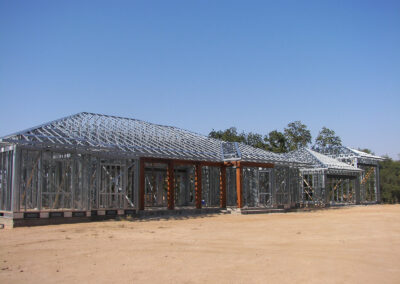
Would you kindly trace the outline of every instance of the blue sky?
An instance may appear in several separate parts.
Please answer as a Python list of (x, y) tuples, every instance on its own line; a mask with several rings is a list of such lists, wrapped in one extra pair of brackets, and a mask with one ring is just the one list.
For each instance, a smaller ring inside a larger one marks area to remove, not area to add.
[(308, 126), (314, 138), (323, 126), (334, 129), (346, 145), (354, 147), (367, 147), (379, 154), (387, 154), (397, 159), (400, 149), (400, 1), (161, 1), (22, 1), (0, 0), (0, 136), (81, 111), (87, 111), (131, 117), (167, 125), (172, 125), (206, 134), (212, 129), (224, 129), (234, 125), (240, 130), (259, 132), (265, 134), (274, 129), (282, 130), (289, 122), (300, 120)]

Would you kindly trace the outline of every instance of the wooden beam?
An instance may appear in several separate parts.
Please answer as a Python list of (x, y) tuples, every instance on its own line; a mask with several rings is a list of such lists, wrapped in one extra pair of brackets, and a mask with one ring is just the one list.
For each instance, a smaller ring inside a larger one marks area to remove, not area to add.
[(198, 163), (200, 164), (196, 164), (195, 169), (195, 204), (197, 209), (201, 209), (202, 205), (202, 164)]
[(139, 205), (138, 209), (140, 210), (144, 210), (145, 204), (145, 164), (145, 160), (142, 158), (140, 158), (140, 162), (139, 181), (139, 198), (138, 205)]
[(236, 165), (236, 180), (237, 198), (237, 206), (238, 208), (242, 208), (243, 206), (242, 187), (242, 168), (240, 163), (239, 161)]
[(175, 196), (174, 191), (175, 184), (174, 177), (174, 164), (172, 160), (168, 162), (167, 176), (168, 184), (167, 190), (168, 208), (169, 210), (173, 210), (174, 208), (174, 200)]
[(220, 207), (222, 208), (226, 208), (226, 167), (224, 166), (223, 165), (220, 169)]

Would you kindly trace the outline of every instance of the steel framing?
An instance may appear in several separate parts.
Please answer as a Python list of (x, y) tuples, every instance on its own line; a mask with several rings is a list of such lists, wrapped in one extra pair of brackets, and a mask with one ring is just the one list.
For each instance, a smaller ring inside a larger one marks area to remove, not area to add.
[[(356, 167), (314, 151), (303, 149), (291, 154), (276, 154), (240, 143), (224, 142), (174, 127), (158, 125), (134, 119), (83, 112), (0, 138), (0, 211), (13, 212), (15, 217), (37, 212), (46, 217), (61, 211), (68, 215), (81, 213), (86, 216), (159, 208), (172, 210), (178, 207), (198, 208), (213, 207), (225, 208), (232, 206), (239, 208), (261, 207), (265, 208), (292, 207), (298, 204), (332, 204), (357, 202), (365, 196), (357, 189), (370, 176), (378, 177), (379, 169), (375, 166), (375, 172), (368, 174)], [(376, 161), (373, 157), (356, 157), (359, 168), (367, 161)], [(322, 183), (314, 182), (317, 175)], [(343, 161), (349, 157), (339, 156)], [(328, 195), (329, 186), (333, 193)], [(374, 199), (379, 200), (376, 192)]]
[(290, 153), (287, 156), (309, 162), (309, 166), (300, 168), (301, 185), (300, 183), (300, 202), (305, 206), (321, 206), (343, 204), (360, 204), (360, 187), (359, 180), (363, 173), (363, 170), (317, 152), (310, 149), (304, 148)]
[(315, 150), (318, 152), (347, 164), (358, 168), (362, 170), (361, 176), (358, 178), (357, 182), (360, 186), (359, 203), (373, 203), (380, 202), (380, 189), (379, 166), (379, 162), (384, 160), (384, 158), (347, 147), (343, 146), (334, 146), (336, 147), (331, 147), (319, 148)]

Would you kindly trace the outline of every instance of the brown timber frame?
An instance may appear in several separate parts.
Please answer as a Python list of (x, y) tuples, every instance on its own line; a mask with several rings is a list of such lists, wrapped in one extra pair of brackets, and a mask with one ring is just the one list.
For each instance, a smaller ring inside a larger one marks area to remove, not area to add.
[(230, 166), (236, 167), (236, 179), (237, 201), (237, 208), (243, 208), (242, 187), (242, 175), (244, 167), (252, 167), (273, 168), (274, 164), (270, 163), (252, 162), (244, 162), (240, 161), (226, 162), (198, 161), (165, 159), (159, 158), (141, 157), (140, 160), (139, 195), (139, 210), (144, 210), (145, 208), (144, 200), (145, 188), (145, 163), (159, 163), (167, 165), (167, 176), (168, 184), (167, 189), (168, 209), (173, 210), (175, 206), (174, 201), (174, 165), (191, 165), (195, 167), (195, 205), (197, 209), (202, 209), (202, 167), (206, 166), (219, 167), (220, 169), (220, 208), (226, 208), (226, 168)]

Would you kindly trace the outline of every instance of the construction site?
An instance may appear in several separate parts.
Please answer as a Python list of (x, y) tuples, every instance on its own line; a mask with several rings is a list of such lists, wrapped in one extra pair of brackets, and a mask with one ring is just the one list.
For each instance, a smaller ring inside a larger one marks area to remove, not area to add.
[(0, 250), (0, 283), (52, 283), (56, 282), (117, 283), (294, 283), (344, 283), (349, 282), (375, 283), (384, 279), (386, 283), (399, 283), (400, 269), (396, 265), (400, 260), (400, 207), (396, 205), (380, 205), (379, 162), (382, 158), (343, 146), (320, 149), (303, 148), (284, 154), (278, 154), (235, 142), (226, 142), (174, 127), (158, 125), (134, 119), (90, 113), (78, 113), (1, 138), (0, 169)]
[(225, 142), (175, 127), (159, 125), (135, 119), (83, 112), (63, 118), (3, 137), (0, 141), (0, 224), (9, 227), (92, 221), (128, 216), (137, 217), (190, 214), (231, 213), (246, 214), (255, 213), (284, 212), (306, 208), (380, 203), (378, 162), (383, 158), (343, 146), (312, 150), (304, 148), (285, 154), (278, 154), (235, 142)]

